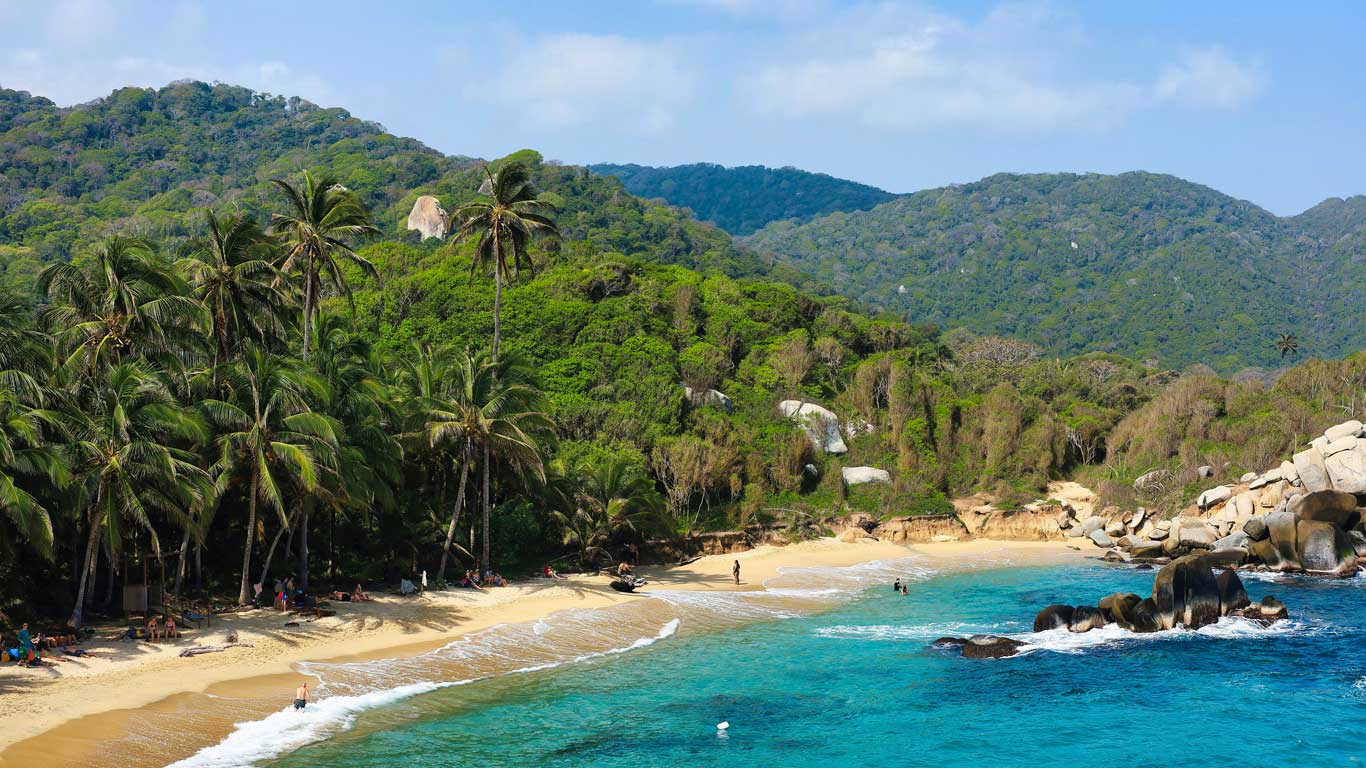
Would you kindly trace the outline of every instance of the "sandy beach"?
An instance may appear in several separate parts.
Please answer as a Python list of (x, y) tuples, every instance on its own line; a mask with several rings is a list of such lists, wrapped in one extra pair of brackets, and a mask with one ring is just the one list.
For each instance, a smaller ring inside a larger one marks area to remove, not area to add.
[[(415, 596), (379, 595), (371, 604), (333, 603), (337, 616), (311, 620), (261, 609), (216, 617), (211, 628), (189, 631), (184, 638), (155, 644), (120, 642), (101, 631), (86, 647), (95, 657), (63, 660), (41, 670), (0, 665), (0, 766), (41, 765), (48, 766), (89, 765), (103, 741), (126, 737), (131, 716), (141, 710), (185, 714), (184, 721), (203, 745), (215, 743), (231, 729), (231, 721), (205, 723), (190, 716), (194, 695), (267, 697), (292, 690), (301, 677), (294, 669), (299, 662), (340, 661), (406, 657), (430, 651), (467, 634), (498, 625), (532, 621), (566, 609), (601, 607), (639, 598), (611, 591), (606, 577), (577, 577), (562, 581), (539, 580), (483, 591), (428, 592)], [(902, 546), (870, 539), (852, 543), (823, 539), (782, 547), (762, 547), (738, 554), (704, 557), (686, 566), (642, 569), (654, 588), (731, 591), (760, 589), (784, 567), (843, 566), (922, 553), (946, 565), (985, 553), (1009, 554), (1012, 565), (1039, 563), (1083, 556), (1061, 542), (999, 542), (983, 540)], [(187, 647), (224, 644), (228, 632), (235, 632), (242, 646), (187, 658), (178, 654)], [(742, 584), (733, 584), (730, 569), (736, 559), (742, 566)], [(166, 755), (148, 755), (145, 765), (166, 765)]]

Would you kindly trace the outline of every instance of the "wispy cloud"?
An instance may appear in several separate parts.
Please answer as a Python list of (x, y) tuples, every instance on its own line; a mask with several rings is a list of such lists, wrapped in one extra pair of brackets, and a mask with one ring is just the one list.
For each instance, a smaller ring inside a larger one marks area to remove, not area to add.
[(1232, 109), (1248, 103), (1259, 92), (1260, 76), (1219, 49), (1191, 53), (1150, 81), (1089, 76), (1086, 59), (1091, 42), (1078, 18), (1049, 4), (1002, 4), (977, 22), (923, 8), (881, 5), (851, 11), (838, 21), (796, 33), (753, 70), (739, 77), (736, 87), (742, 102), (758, 113), (788, 118), (838, 117), (893, 131), (964, 127), (997, 131), (1093, 130), (1116, 124), (1135, 112), (1168, 103)]
[(520, 109), (529, 119), (543, 126), (562, 127), (595, 124), (644, 132), (659, 132), (671, 127), (678, 113), (692, 98), (696, 79), (677, 43), (637, 40), (614, 35), (562, 34), (531, 40), (521, 44), (506, 67), (497, 73), (494, 86), (472, 85), (468, 95)]

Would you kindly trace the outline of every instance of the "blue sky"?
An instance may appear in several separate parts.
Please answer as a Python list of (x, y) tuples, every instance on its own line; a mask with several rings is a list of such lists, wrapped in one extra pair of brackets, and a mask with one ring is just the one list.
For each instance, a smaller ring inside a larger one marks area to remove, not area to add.
[(1366, 51), (1357, 38), (1366, 25), (1366, 5), (1347, 3), (840, 2), (836, 0), (658, 0), (518, 3), (216, 2), (117, 3), (94, 0), (0, 1), (0, 85), (45, 95), (64, 105), (91, 100), (121, 85), (158, 85), (185, 77), (236, 83), (343, 108), (450, 153), (495, 157), (526, 146), (565, 162), (716, 163), (790, 165), (862, 181), (900, 192), (972, 180), (997, 172), (1150, 170), (1175, 174), (1255, 202), (1279, 214), (1293, 214), (1326, 198), (1366, 192)]

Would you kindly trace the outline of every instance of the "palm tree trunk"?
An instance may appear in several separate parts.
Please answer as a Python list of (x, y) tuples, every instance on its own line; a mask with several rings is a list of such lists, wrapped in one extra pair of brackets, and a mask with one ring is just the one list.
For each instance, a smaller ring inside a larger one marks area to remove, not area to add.
[(249, 500), (249, 514), (242, 562), (241, 579), (238, 600), (238, 604), (244, 606), (249, 604), (249, 597), (248, 586), (252, 548), (255, 531), (257, 508), (257, 498), (259, 487), (259, 468), (253, 466)]
[(190, 538), (190, 531), (186, 530), (183, 536), (181, 545), (179, 549), (179, 553), (176, 576), (173, 591), (173, 595), (179, 598), (184, 578), (188, 568), (188, 550)]
[[(286, 530), (290, 530), (292, 535), (292, 530), (290, 526), (282, 525), (273, 539), (263, 564), (262, 573), (260, 582), (264, 586), (268, 583), (267, 579), (274, 553), (276, 550), (280, 537)], [(287, 604), (289, 600), (292, 596), (287, 596)]]
[(195, 585), (196, 589), (201, 589), (203, 585), (202, 554), (203, 548), (201, 543), (196, 543), (195, 548)]
[(302, 358), (305, 363), (309, 361), (309, 357), (311, 345), (311, 334), (315, 300), (313, 278), (313, 260), (311, 254), (306, 265), (305, 278), (305, 299), (303, 325), (303, 349)]
[(70, 627), (79, 629), (82, 623), (84, 606), (92, 565), (91, 561), (97, 550), (104, 514), (102, 508), (93, 520), (86, 546), (84, 565), (82, 569), (74, 609), (68, 623)]
[(461, 510), (463, 509), (469, 466), (469, 461), (462, 462), (461, 477), (457, 497), (448, 529), (436, 578), (437, 583), (444, 582), (444, 574)]
[(298, 557), (299, 567), (299, 588), (307, 591), (309, 587), (309, 551), (308, 542), (309, 522), (311, 510), (311, 501), (306, 501), (302, 513), (302, 517), (298, 525), (300, 537)]
[(501, 265), (500, 260), (502, 256), (500, 244), (499, 227), (493, 227), (494, 247), (495, 295), (493, 318), (494, 322), (492, 349), (492, 359), (495, 365), (498, 361), (501, 335), (501, 298), (502, 294)]
[(482, 516), (483, 533), (482, 552), (480, 567), (481, 571), (491, 570), (490, 563), (490, 474), (489, 470), (490, 456), (489, 448), (485, 444), (484, 451), (483, 474), (483, 493)]

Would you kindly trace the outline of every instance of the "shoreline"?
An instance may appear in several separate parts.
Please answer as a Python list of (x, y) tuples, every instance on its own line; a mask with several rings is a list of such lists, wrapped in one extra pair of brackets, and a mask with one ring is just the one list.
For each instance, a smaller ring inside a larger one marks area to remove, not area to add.
[[(424, 593), (416, 597), (383, 596), (369, 604), (336, 603), (337, 616), (287, 629), (278, 628), (292, 618), (266, 608), (222, 617), (215, 625), (173, 645), (124, 644), (103, 641), (87, 645), (134, 658), (66, 661), (40, 671), (0, 666), (0, 767), (37, 764), (56, 766), (87, 764), (105, 742), (128, 738), (139, 714), (154, 713), (189, 723), (200, 747), (217, 743), (232, 731), (233, 721), (203, 723), (191, 718), (202, 696), (270, 702), (299, 683), (301, 662), (341, 663), (418, 656), (492, 627), (538, 620), (565, 610), (601, 608), (639, 598), (610, 590), (608, 577), (577, 576), (561, 582), (534, 581), (478, 592), (463, 590)], [(874, 539), (852, 542), (822, 539), (782, 547), (764, 546), (737, 554), (706, 556), (686, 566), (641, 567), (650, 588), (720, 591), (759, 591), (783, 569), (795, 567), (842, 567), (915, 555), (942, 558), (947, 566), (963, 556), (1002, 552), (1043, 563), (1085, 557), (1061, 541), (996, 541), (984, 539), (904, 546)], [(182, 659), (177, 651), (194, 645), (220, 643), (228, 628), (238, 632), (241, 642), (255, 645)], [(188, 754), (157, 754), (124, 766), (163, 766)], [(742, 563), (741, 585), (732, 584), (730, 570), (734, 559)], [(263, 717), (276, 709), (265, 708), (256, 716)]]

